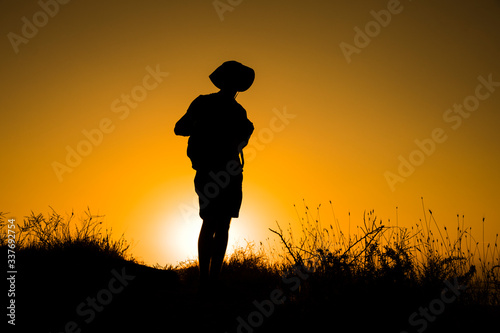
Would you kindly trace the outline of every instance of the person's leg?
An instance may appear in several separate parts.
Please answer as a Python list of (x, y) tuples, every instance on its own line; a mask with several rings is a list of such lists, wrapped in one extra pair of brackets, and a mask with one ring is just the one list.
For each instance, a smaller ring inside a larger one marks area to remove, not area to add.
[(228, 236), (231, 217), (224, 217), (218, 219), (217, 224), (213, 241), (212, 256), (211, 264), (210, 269), (210, 279), (213, 281), (217, 281), (219, 277), (227, 247), (228, 241)]
[(200, 270), (200, 288), (206, 288), (209, 281), (210, 270), (212, 254), (214, 249), (214, 238), (215, 226), (215, 222), (209, 219), (205, 219), (201, 228), (198, 243), (199, 268)]

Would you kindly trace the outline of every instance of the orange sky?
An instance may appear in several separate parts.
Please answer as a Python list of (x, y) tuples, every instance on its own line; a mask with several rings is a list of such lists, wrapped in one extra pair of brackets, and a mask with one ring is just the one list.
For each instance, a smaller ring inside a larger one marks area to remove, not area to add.
[[(491, 0), (465, 1), (313, 1), (306, 2), (259, 0), (220, 0), (216, 9), (213, 1), (72, 1), (62, 5), (54, 0), (1, 2), (2, 113), (1, 210), (20, 220), (31, 211), (47, 213), (52, 206), (59, 214), (82, 213), (88, 206), (95, 214), (105, 214), (105, 223), (134, 242), (133, 254), (148, 263), (175, 263), (196, 255), (196, 240), (200, 225), (192, 180), (194, 173), (185, 154), (187, 139), (173, 135), (173, 126), (196, 96), (217, 91), (207, 76), (225, 60), (235, 59), (255, 69), (257, 75), (253, 87), (236, 98), (246, 109), (256, 128), (246, 152), (244, 199), (240, 218), (233, 220), (230, 245), (273, 238), (267, 228), (297, 222), (294, 203), (302, 213), (303, 198), (311, 209), (322, 203), (321, 217), (324, 223), (333, 223), (329, 199), (341, 224), (347, 227), (349, 211), (353, 225), (362, 222), (363, 210), (375, 210), (380, 219), (394, 221), (398, 206), (400, 225), (412, 225), (422, 218), (421, 196), (440, 224), (455, 225), (457, 214), (464, 215), (479, 241), (482, 217), (489, 235), (500, 231), (499, 193), (500, 93), (500, 2)], [(81, 153), (68, 159), (68, 149)]]

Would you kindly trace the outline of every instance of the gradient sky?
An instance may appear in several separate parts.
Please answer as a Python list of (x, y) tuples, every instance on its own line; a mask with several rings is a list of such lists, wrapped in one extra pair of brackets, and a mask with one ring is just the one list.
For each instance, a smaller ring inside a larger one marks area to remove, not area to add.
[[(302, 215), (303, 199), (312, 210), (321, 204), (321, 221), (326, 224), (333, 222), (332, 208), (344, 229), (350, 218), (353, 225), (362, 223), (363, 212), (373, 209), (382, 221), (395, 220), (397, 206), (399, 225), (412, 226), (423, 217), (421, 196), (440, 225), (456, 226), (456, 214), (462, 214), (479, 242), (484, 216), (488, 242), (500, 228), (500, 148), (500, 32), (500, 1), (276, 1), (268, 0), (218, 1), (230, 7), (217, 11), (212, 0), (74, 1), (54, 7), (54, 1), (43, 1), (52, 15), (43, 14), (37, 1), (2, 1), (0, 10), (3, 41), (0, 46), (2, 103), (1, 119), (1, 210), (20, 220), (31, 212), (46, 213), (53, 207), (58, 213), (82, 215), (88, 206), (93, 213), (105, 215), (104, 223), (133, 242), (132, 254), (148, 263), (173, 264), (196, 255), (196, 241), (200, 226), (193, 184), (194, 172), (186, 155), (187, 138), (174, 136), (173, 127), (196, 96), (217, 91), (207, 76), (225, 60), (235, 59), (256, 70), (255, 84), (236, 98), (246, 109), (256, 129), (248, 147), (244, 176), (244, 198), (240, 218), (232, 221), (230, 246), (274, 238), (267, 228), (299, 222), (293, 204)], [(67, 164), (67, 148), (83, 151), (86, 155)], [(71, 172), (56, 173), (53, 165), (65, 165)], [(400, 166), (402, 159), (414, 161), (415, 167)], [(94, 144), (88, 145), (85, 133), (93, 133)], [(126, 100), (133, 92), (138, 100)], [(39, 27), (29, 28), (35, 19)], [(394, 183), (387, 182), (388, 172)]]

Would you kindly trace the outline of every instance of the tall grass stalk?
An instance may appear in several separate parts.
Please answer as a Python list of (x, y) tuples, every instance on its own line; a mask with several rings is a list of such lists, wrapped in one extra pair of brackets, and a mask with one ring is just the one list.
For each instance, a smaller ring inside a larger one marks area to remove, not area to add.
[[(73, 212), (68, 216), (64, 217), (51, 208), (50, 212), (44, 216), (43, 214), (36, 214), (33, 212), (24, 218), (22, 223), (18, 224), (16, 230), (16, 246), (17, 250), (24, 250), (28, 249), (37, 250), (64, 250), (73, 247), (85, 248), (111, 257), (134, 260), (128, 253), (130, 245), (122, 234), (117, 240), (112, 233), (112, 229), (107, 229), (103, 230), (103, 216), (91, 214), (90, 209), (84, 212), (84, 216), (77, 221)], [(3, 246), (7, 244), (7, 214), (0, 212), (0, 245)]]
[(404, 283), (416, 286), (437, 286), (447, 280), (457, 279), (468, 286), (468, 291), (463, 301), (475, 304), (492, 305), (500, 305), (500, 254), (498, 248), (498, 233), (494, 245), (485, 244), (483, 231), (483, 248), (481, 252), (479, 242), (475, 241), (470, 228), (465, 228), (464, 218), (458, 220), (455, 239), (449, 234), (447, 226), (440, 226), (432, 211), (426, 209), (422, 199), (423, 222), (409, 228), (399, 226), (400, 220), (394, 225), (385, 225), (376, 216), (373, 211), (365, 212), (362, 222), (353, 235), (349, 230), (347, 240), (332, 209), (333, 223), (324, 227), (319, 214), (319, 205), (315, 218), (305, 204), (303, 216), (298, 215), (301, 227), (299, 236), (295, 235), (290, 226), (285, 232), (279, 224), (269, 230), (279, 237), (282, 245), (281, 260), (287, 265), (306, 265), (320, 276), (331, 276), (340, 272), (347, 273), (354, 279), (371, 279), (380, 280), (389, 279), (396, 283)]

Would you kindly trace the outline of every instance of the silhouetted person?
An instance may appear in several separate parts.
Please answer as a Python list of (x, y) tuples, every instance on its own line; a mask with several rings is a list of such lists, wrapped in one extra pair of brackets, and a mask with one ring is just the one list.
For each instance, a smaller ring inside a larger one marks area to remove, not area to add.
[(237, 93), (247, 90), (253, 83), (255, 75), (254, 70), (235, 61), (226, 61), (208, 77), (220, 91), (209, 95), (200, 95), (192, 102), (184, 116), (176, 123), (174, 131), (176, 135), (189, 136), (187, 154), (191, 160), (192, 166), (196, 171), (194, 182), (196, 192), (199, 198), (200, 216), (203, 220), (198, 242), (198, 248), (200, 272), (200, 289), (205, 292), (210, 284), (217, 281), (220, 273), (227, 246), (230, 223), (232, 217), (238, 217), (242, 199), (242, 174), (244, 161), (242, 149), (246, 146), (254, 128), (253, 124), (248, 120), (246, 111), (235, 99)]

